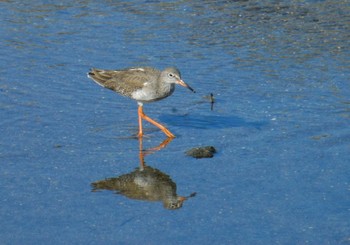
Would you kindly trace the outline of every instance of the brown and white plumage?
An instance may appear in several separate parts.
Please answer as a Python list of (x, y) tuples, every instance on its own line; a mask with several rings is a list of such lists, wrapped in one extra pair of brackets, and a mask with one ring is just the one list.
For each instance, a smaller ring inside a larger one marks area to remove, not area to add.
[(182, 80), (179, 70), (173, 67), (169, 67), (162, 71), (149, 67), (140, 67), (138, 68), (131, 68), (119, 70), (105, 70), (92, 68), (87, 76), (103, 87), (110, 89), (124, 96), (130, 97), (138, 102), (139, 106), (138, 115), (139, 113), (139, 137), (143, 136), (142, 127), (142, 119), (146, 120), (158, 127), (169, 137), (176, 137), (162, 125), (145, 115), (142, 108), (144, 102), (151, 102), (160, 100), (169, 96), (174, 92), (176, 83), (187, 88), (194, 92), (196, 92)]

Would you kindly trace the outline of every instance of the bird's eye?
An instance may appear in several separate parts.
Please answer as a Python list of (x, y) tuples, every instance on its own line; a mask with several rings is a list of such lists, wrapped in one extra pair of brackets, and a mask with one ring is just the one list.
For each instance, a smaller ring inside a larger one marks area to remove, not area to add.
[(174, 74), (170, 73), (167, 75), (172, 78), (173, 76), (174, 78)]

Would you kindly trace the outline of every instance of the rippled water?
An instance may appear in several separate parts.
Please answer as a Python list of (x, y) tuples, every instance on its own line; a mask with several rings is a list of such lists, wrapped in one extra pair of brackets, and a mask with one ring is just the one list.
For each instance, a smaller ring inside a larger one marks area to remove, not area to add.
[[(0, 147), (1, 172), (0, 243), (5, 244), (60, 244), (64, 243), (123, 244), (228, 244), (348, 244), (350, 240), (349, 132), (350, 106), (350, 7), (348, 1), (184, 1), (86, 1), (1, 1), (0, 32), (2, 39), (0, 46), (0, 114), (1, 118)], [(94, 84), (86, 75), (90, 67), (113, 69), (135, 66), (153, 66), (161, 69), (174, 64), (181, 70), (182, 78), (196, 90), (196, 95), (179, 86), (171, 97), (159, 102), (145, 105), (145, 112), (165, 124), (178, 137), (170, 142), (163, 142), (166, 136), (145, 122), (146, 135), (141, 149), (152, 149), (140, 154), (140, 142), (131, 136), (138, 132), (136, 102), (117, 95)], [(121, 176), (133, 176), (135, 183), (158, 183), (147, 192), (149, 201), (134, 187), (133, 191), (117, 190), (118, 185), (103, 187), (111, 191), (96, 191), (91, 184), (108, 178), (115, 180)], [(218, 152), (210, 159), (192, 159), (184, 154), (189, 148), (214, 145)], [(162, 198), (174, 195), (174, 183), (177, 196), (192, 196), (176, 211), (163, 208)], [(151, 175), (137, 175), (137, 169), (143, 162), (149, 167)], [(213, 110), (208, 97), (211, 92), (214, 96)]]

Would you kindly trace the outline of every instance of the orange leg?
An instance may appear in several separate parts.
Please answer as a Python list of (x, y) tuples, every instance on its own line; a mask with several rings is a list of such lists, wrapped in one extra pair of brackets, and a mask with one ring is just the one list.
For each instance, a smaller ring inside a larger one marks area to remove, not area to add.
[(139, 138), (143, 137), (142, 121), (142, 117), (141, 114), (143, 113), (143, 109), (141, 105), (139, 105), (138, 110), (138, 116), (139, 128), (139, 132), (138, 136)]
[(138, 110), (139, 129), (139, 133), (138, 136), (141, 137), (143, 136), (142, 123), (142, 119), (143, 119), (149, 122), (157, 127), (163, 131), (168, 137), (175, 138), (175, 134), (174, 136), (166, 127), (155, 121), (146, 115), (143, 111), (143, 106), (141, 105), (139, 105)]

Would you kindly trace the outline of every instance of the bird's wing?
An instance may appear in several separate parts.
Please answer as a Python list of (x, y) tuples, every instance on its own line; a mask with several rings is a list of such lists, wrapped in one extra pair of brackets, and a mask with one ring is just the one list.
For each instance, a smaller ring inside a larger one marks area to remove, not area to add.
[(142, 68), (132, 68), (121, 70), (112, 70), (92, 69), (88, 74), (90, 78), (103, 87), (107, 88), (124, 95), (129, 96), (131, 95), (131, 93), (138, 89), (140, 89), (148, 82), (157, 79), (159, 75), (159, 71), (147, 67)]

